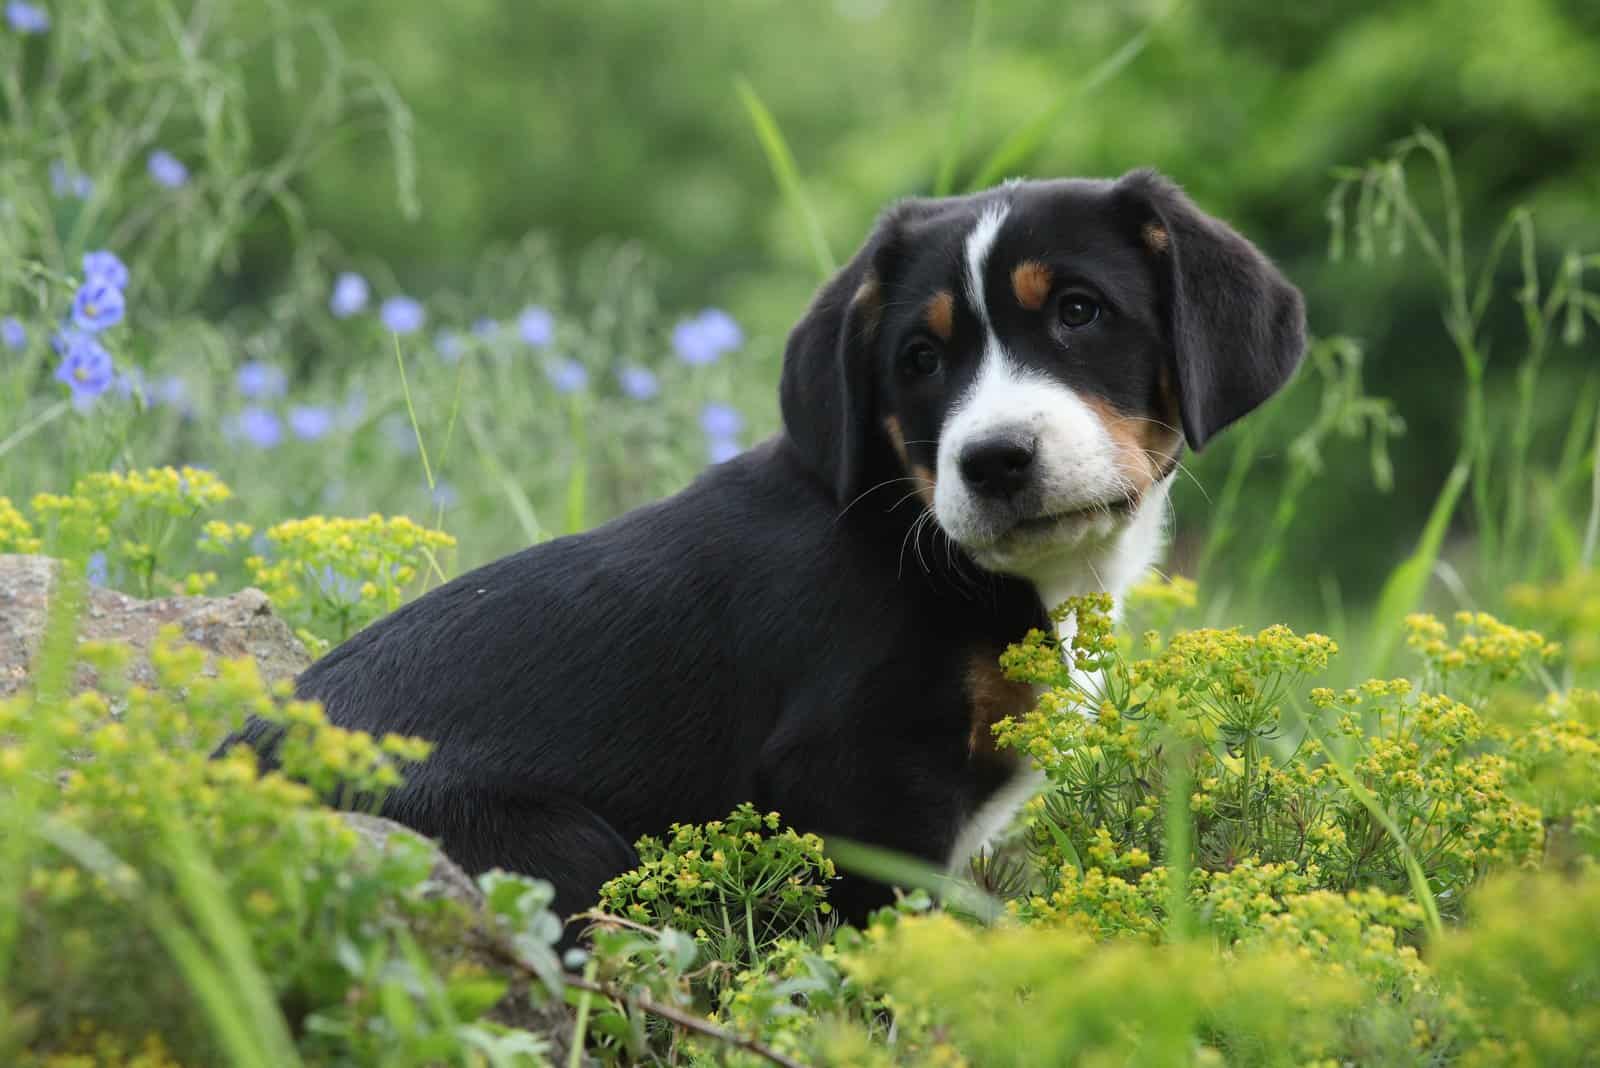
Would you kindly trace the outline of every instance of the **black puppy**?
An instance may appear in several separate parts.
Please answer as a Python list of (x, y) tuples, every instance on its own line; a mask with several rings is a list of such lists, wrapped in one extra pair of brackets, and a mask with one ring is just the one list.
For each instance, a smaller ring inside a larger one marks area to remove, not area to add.
[[(1281, 388), (1303, 354), (1302, 298), (1258, 251), (1153, 172), (1116, 179), (1018, 182), (968, 197), (904, 201), (887, 210), (856, 257), (823, 289), (788, 341), (780, 387), (785, 432), (701, 476), (682, 492), (589, 532), (530, 548), (459, 577), (354, 636), (300, 676), (298, 694), (321, 699), (337, 725), (427, 737), (436, 750), (384, 804), (383, 813), (435, 838), (469, 871), (499, 867), (551, 880), (564, 913), (588, 908), (602, 882), (636, 864), (631, 842), (675, 822), (706, 822), (749, 800), (800, 829), (857, 839), (941, 863), (958, 862), (1008, 816), (1033, 783), (1018, 758), (994, 750), (989, 725), (1029, 705), (1029, 688), (1003, 679), (995, 662), (1005, 645), (1048, 623), (1046, 608), (1079, 591), (1121, 591), (1154, 561), (1165, 525), (1168, 487), (1185, 439), (1195, 449)], [(890, 897), (884, 886), (846, 878), (832, 892), (841, 915), (853, 921)], [(270, 751), (271, 728), (252, 722), (239, 737)]]

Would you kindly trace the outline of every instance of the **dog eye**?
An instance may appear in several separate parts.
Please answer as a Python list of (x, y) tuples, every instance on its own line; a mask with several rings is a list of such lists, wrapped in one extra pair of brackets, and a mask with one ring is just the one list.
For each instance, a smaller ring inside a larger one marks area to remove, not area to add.
[(940, 353), (929, 342), (917, 341), (909, 345), (902, 353), (900, 359), (900, 366), (902, 373), (910, 377), (926, 377), (936, 374), (940, 369), (942, 362)]
[(1057, 315), (1062, 325), (1070, 329), (1077, 329), (1089, 325), (1098, 319), (1101, 311), (1100, 305), (1092, 298), (1082, 293), (1069, 292), (1062, 295), (1057, 307)]

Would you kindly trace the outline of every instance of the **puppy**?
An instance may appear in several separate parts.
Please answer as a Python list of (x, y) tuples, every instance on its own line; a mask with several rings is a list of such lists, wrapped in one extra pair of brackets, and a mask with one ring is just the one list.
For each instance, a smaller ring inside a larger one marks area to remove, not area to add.
[[(300, 676), (298, 695), (322, 700), (336, 725), (430, 738), (435, 750), (383, 804), (383, 813), (436, 839), (469, 872), (498, 867), (550, 880), (562, 913), (587, 909), (604, 881), (636, 864), (631, 842), (676, 822), (716, 820), (747, 800), (802, 830), (859, 840), (941, 864), (958, 863), (1026, 797), (1025, 761), (993, 747), (991, 724), (1030, 705), (1031, 689), (1003, 678), (995, 659), (1072, 593), (1122, 590), (1153, 563), (1161, 545), (1170, 480), (1185, 443), (1194, 450), (1284, 386), (1303, 354), (1302, 297), (1256, 249), (1155, 173), (1139, 170), (1120, 179), (1017, 182), (966, 197), (906, 200), (886, 210), (855, 257), (821, 291), (788, 340), (780, 384), (783, 433), (706, 472), (682, 492), (591, 531), (526, 549), (454, 579), (352, 637)], [(852, 922), (892, 897), (886, 886), (847, 876), (831, 892), (837, 911)], [(255, 721), (236, 737), (271, 758), (274, 729)]]

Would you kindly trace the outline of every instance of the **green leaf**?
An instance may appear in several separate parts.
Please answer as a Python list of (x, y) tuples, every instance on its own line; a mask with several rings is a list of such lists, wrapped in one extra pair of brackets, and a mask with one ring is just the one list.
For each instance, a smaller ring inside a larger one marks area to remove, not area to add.
[(1424, 591), (1471, 469), (1464, 457), (1457, 462), (1434, 505), (1414, 552), (1391, 572), (1382, 588), (1369, 632), (1374, 636), (1368, 652), (1367, 675), (1378, 676), (1382, 674), (1399, 638), (1406, 616), (1414, 610)]
[(735, 87), (748, 113), (781, 193), (805, 228), (820, 275), (825, 279), (835, 273), (836, 264), (817, 216), (808, 196), (791, 152), (775, 120), (749, 81), (743, 77), (736, 79)]

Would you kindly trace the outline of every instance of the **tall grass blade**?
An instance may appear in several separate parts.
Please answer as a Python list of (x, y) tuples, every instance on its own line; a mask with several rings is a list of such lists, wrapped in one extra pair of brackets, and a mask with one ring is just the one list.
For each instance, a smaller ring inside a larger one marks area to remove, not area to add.
[(803, 223), (820, 276), (826, 280), (836, 270), (836, 261), (830, 250), (818, 217), (806, 191), (793, 156), (775, 120), (749, 81), (742, 77), (735, 80), (736, 89), (746, 109), (781, 192), (791, 209)]
[(943, 869), (918, 858), (887, 849), (847, 839), (829, 838), (826, 842), (826, 852), (840, 868), (896, 886), (922, 890), (985, 923), (993, 923), (1003, 912), (1003, 903), (977, 887), (954, 878)]
[(974, 0), (973, 17), (962, 75), (957, 93), (951, 125), (935, 180), (933, 190), (934, 196), (947, 196), (953, 191), (955, 170), (961, 151), (970, 114), (977, 64), (986, 30), (990, 9), (989, 0)]
[(979, 168), (968, 188), (973, 191), (991, 186), (1005, 178), (1015, 175), (1033, 158), (1070, 108), (1121, 72), (1143, 52), (1151, 40), (1154, 22), (1137, 33), (1118, 50), (1094, 67), (1087, 76), (1048, 109), (1016, 130), (1004, 140)]
[(1434, 505), (1414, 552), (1391, 572), (1382, 588), (1369, 632), (1373, 637), (1367, 654), (1368, 664), (1367, 673), (1374, 676), (1381, 675), (1399, 637), (1406, 616), (1413, 611), (1423, 593), (1471, 469), (1470, 463), (1464, 457), (1458, 460)]

